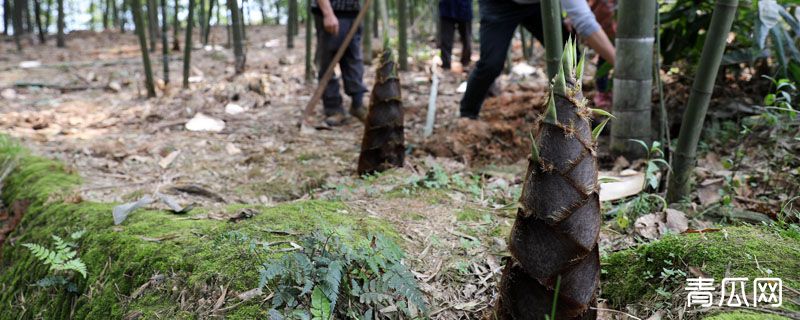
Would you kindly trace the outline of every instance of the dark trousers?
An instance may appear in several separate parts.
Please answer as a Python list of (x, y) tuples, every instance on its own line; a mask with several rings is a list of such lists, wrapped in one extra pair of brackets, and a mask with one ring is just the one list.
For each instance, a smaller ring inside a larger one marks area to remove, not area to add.
[(467, 20), (466, 21), (453, 19), (448, 17), (440, 17), (440, 41), (441, 57), (444, 69), (450, 69), (451, 65), (451, 58), (454, 41), (454, 33), (457, 28), (461, 40), (463, 49), (461, 56), (461, 62), (463, 66), (469, 65), (471, 53), (471, 44), (472, 36), (471, 21)]
[[(469, 77), (466, 91), (460, 103), (460, 113), (462, 117), (477, 118), (488, 91), (492, 84), (502, 71), (505, 63), (510, 43), (516, 29), (521, 24), (532, 33), (534, 37), (543, 43), (543, 36), (541, 16), (541, 9), (539, 3), (524, 5), (515, 3), (511, 0), (479, 0), (480, 16), (480, 58)], [(563, 32), (565, 40), (567, 33)]]
[[(339, 62), (340, 69), (344, 84), (345, 93), (360, 104), (364, 94), (367, 90), (363, 82), (364, 68), (361, 45), (361, 28), (359, 25), (358, 29)], [(316, 51), (318, 64), (318, 76), (320, 80), (331, 63), (337, 51), (343, 42), (355, 19), (344, 17), (338, 18), (339, 24), (339, 33), (335, 35), (324, 31), (323, 19), (321, 15), (315, 13), (314, 18), (316, 33)], [(342, 105), (343, 100), (340, 91), (340, 78), (335, 76), (328, 83), (322, 97), (325, 115), (328, 116), (344, 112)]]

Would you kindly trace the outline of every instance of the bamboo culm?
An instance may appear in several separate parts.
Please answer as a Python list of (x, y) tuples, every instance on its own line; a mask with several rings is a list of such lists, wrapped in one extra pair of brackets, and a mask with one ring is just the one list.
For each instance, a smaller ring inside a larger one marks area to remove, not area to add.
[(243, 39), (241, 29), (242, 25), (240, 21), (241, 17), (237, 2), (237, 0), (229, 0), (227, 1), (232, 21), (229, 22), (231, 28), (235, 61), (235, 70), (236, 74), (240, 74), (244, 72), (246, 60), (243, 48)]
[(148, 93), (148, 97), (152, 98), (156, 96), (155, 88), (147, 44), (144, 18), (142, 15), (140, 0), (127, 0), (129, 1), (134, 20), (135, 28), (139, 41), (143, 61), (144, 71), (146, 79), (145, 85)]
[(184, 48), (183, 75), (183, 82), (182, 84), (184, 89), (189, 89), (189, 78), (191, 62), (192, 41), (193, 17), (194, 10), (195, 0), (188, 0), (188, 10), (185, 35)]
[(170, 82), (169, 77), (169, 52), (168, 29), (168, 23), (167, 6), (166, 2), (169, 0), (160, 0), (162, 21), (162, 31), (161, 29), (162, 37), (162, 59), (164, 79), (164, 83), (167, 84)]
[(653, 76), (653, 62), (654, 30), (656, 11), (656, 1), (622, 0), (618, 4), (618, 12), (619, 24), (615, 40), (617, 63), (614, 69), (613, 88), (613, 113), (616, 118), (611, 124), (610, 150), (614, 156), (623, 156), (631, 160), (637, 159), (647, 156), (647, 150), (634, 140), (644, 141), (648, 146), (652, 135), (651, 119)]
[(694, 171), (697, 147), (718, 71), (721, 60), (725, 50), (727, 36), (732, 26), (739, 0), (718, 0), (715, 7), (704, 44), (688, 103), (682, 122), (674, 157), (667, 195), (667, 201), (671, 203), (681, 201), (690, 195), (691, 178)]
[(561, 15), (560, 0), (541, 0), (541, 9), (544, 39), (545, 53), (545, 57), (548, 77), (551, 79), (555, 77), (559, 69), (563, 41)]

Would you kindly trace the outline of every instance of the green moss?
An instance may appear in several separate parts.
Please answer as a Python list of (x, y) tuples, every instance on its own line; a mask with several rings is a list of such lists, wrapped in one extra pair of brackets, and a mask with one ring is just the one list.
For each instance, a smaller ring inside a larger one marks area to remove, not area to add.
[(458, 212), (457, 211), (456, 217), (457, 221), (471, 221), (475, 222), (481, 220), (485, 214), (485, 213), (482, 212), (473, 208), (465, 208)]
[(770, 314), (761, 313), (737, 312), (730, 312), (728, 313), (722, 313), (707, 317), (703, 318), (705, 320), (783, 320), (788, 318), (776, 315)]
[(602, 294), (614, 307), (621, 308), (628, 304), (646, 304), (660, 301), (667, 304), (675, 303), (669, 300), (672, 293), (680, 295), (685, 294), (682, 289), (688, 277), (695, 277), (689, 271), (689, 267), (695, 267), (715, 279), (717, 286), (724, 277), (745, 277), (752, 279), (759, 277), (777, 277), (783, 280), (785, 286), (798, 287), (800, 279), (800, 241), (794, 238), (783, 236), (781, 232), (769, 227), (751, 227), (729, 227), (719, 232), (700, 234), (671, 235), (654, 242), (611, 254), (603, 259), (602, 272), (603, 281)]
[[(321, 201), (301, 201), (270, 207), (231, 205), (223, 210), (230, 214), (247, 207), (259, 212), (251, 218), (237, 222), (211, 220), (203, 213), (213, 213), (201, 207), (188, 216), (176, 215), (164, 211), (142, 210), (134, 212), (121, 226), (114, 226), (111, 215), (114, 204), (84, 202), (76, 204), (60, 201), (61, 196), (69, 194), (81, 183), (79, 177), (57, 162), (32, 156), (13, 142), (0, 135), (0, 163), (14, 157), (18, 165), (5, 182), (1, 199), (7, 204), (20, 200), (30, 200), (31, 204), (21, 223), (9, 237), (16, 241), (5, 245), (0, 266), (0, 319), (35, 318), (119, 319), (132, 312), (141, 312), (144, 318), (194, 318), (203, 306), (197, 301), (217, 301), (212, 289), (222, 286), (227, 288), (229, 297), (258, 286), (257, 268), (264, 259), (275, 258), (279, 253), (264, 254), (263, 244), (284, 241), (297, 241), (299, 235), (317, 230), (337, 233), (344, 241), (368, 244), (367, 234), (383, 233), (399, 239), (391, 228), (384, 222), (369, 218), (339, 202)], [(69, 294), (62, 288), (45, 289), (30, 285), (49, 273), (47, 268), (36, 260), (21, 243), (50, 244), (50, 235), (63, 235), (82, 229), (87, 231), (79, 243), (79, 256), (90, 270), (87, 279), (75, 278), (80, 294)], [(259, 301), (253, 305), (243, 304), (227, 313), (232, 318), (262, 318), (265, 314)], [(128, 298), (157, 273), (166, 278), (163, 282), (150, 285), (137, 297)], [(181, 299), (190, 302), (181, 310)], [(232, 299), (226, 306), (236, 303)]]

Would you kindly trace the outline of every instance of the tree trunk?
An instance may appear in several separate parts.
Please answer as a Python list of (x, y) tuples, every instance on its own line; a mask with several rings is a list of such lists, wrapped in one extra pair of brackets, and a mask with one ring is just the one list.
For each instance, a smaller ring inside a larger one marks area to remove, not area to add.
[(116, 27), (120, 25), (119, 13), (118, 15), (117, 1), (115, 0), (109, 0), (109, 2), (111, 6), (110, 11), (111, 9), (112, 19), (112, 24), (115, 28)]
[[(207, 45), (208, 43), (209, 36), (211, 31), (211, 22), (210, 24), (213, 9), (216, 2), (216, 0), (210, 0), (209, 3), (208, 14), (206, 18), (205, 25), (204, 33), (202, 37), (202, 39), (203, 45)], [(218, 25), (219, 21), (217, 21)]]
[(312, 35), (311, 2), (313, 0), (306, 0), (305, 4), (306, 13), (305, 26), (305, 77), (306, 83), (311, 83), (313, 80), (312, 45)]
[(180, 49), (179, 37), (180, 23), (178, 18), (179, 8), (179, 0), (175, 0), (174, 3), (173, 27), (173, 43), (172, 50), (178, 52), (182, 49)]
[(372, 21), (370, 21), (373, 25), (372, 29), (373, 31), (372, 37), (377, 39), (380, 35), (379, 34), (379, 18), (380, 14), (379, 10), (378, 5), (374, 5), (372, 14), (373, 18)]
[(267, 16), (266, 9), (265, 5), (264, 0), (260, 0), (258, 1), (259, 5), (259, 8), (261, 16), (261, 24), (264, 25), (267, 23)]
[(372, 26), (373, 22), (371, 18), (374, 14), (373, 15), (373, 10), (367, 10), (365, 18), (363, 24), (363, 30), (362, 34), (363, 60), (365, 65), (371, 65), (373, 60), (372, 41)]
[(612, 153), (616, 156), (622, 155), (631, 160), (646, 156), (647, 152), (637, 143), (630, 140), (639, 140), (648, 143), (651, 138), (651, 104), (652, 92), (654, 27), (656, 11), (656, 1), (626, 0), (620, 0), (618, 6), (619, 23), (615, 43), (617, 56), (613, 82), (613, 112), (616, 118), (611, 123), (611, 139), (610, 148)]
[(155, 52), (157, 44), (157, 40), (159, 37), (158, 24), (158, 6), (156, 2), (158, 0), (146, 0), (147, 14), (148, 19), (147, 23), (149, 39), (150, 51)]
[(389, 24), (390, 20), (386, 0), (377, 0), (377, 7), (379, 8), (381, 19), (382, 39), (382, 43), (384, 47), (383, 50), (388, 50), (385, 46), (389, 43), (390, 33), (390, 29)]
[(671, 203), (678, 202), (689, 196), (691, 178), (694, 170), (696, 158), (696, 150), (721, 60), (725, 49), (726, 39), (735, 16), (738, 0), (718, 0), (710, 23), (687, 107), (682, 122), (677, 145), (667, 194), (667, 201)]
[(205, 34), (205, 21), (206, 9), (205, 0), (198, 0), (198, 1), (197, 5), (199, 10), (197, 22), (199, 31), (200, 39), (202, 39), (204, 34)]
[(280, 25), (280, 16), (281, 18), (280, 11), (280, 0), (275, 0), (274, 4), (276, 13), (275, 18), (275, 25)]
[(541, 7), (545, 52), (545, 60), (547, 67), (547, 73), (549, 78), (554, 78), (560, 67), (560, 59), (562, 55), (562, 47), (563, 41), (561, 15), (560, 0), (541, 0)]
[(124, 33), (125, 31), (125, 27), (127, 23), (127, 16), (126, 12), (128, 11), (129, 4), (127, 0), (122, 0), (121, 14), (120, 19), (120, 33)]
[(146, 27), (142, 11), (142, 5), (139, 0), (129, 0), (131, 11), (133, 16), (136, 33), (139, 39), (139, 42), (142, 55), (144, 69), (146, 80), (145, 85), (148, 93), (148, 97), (152, 98), (156, 96), (155, 88), (147, 45), (146, 33), (145, 28)]
[(495, 319), (543, 319), (546, 315), (558, 319), (596, 319), (596, 311), (589, 308), (597, 303), (595, 293), (599, 284), (600, 262), (597, 242), (601, 221), (597, 179), (596, 147), (589, 119), (592, 113), (587, 106), (578, 102), (584, 100), (581, 88), (584, 58), (577, 60), (574, 42), (567, 42), (556, 76), (550, 88), (551, 94), (547, 104), (547, 111), (541, 115), (531, 150), (531, 154), (516, 219), (511, 231), (509, 246), (511, 257), (504, 270), (500, 286)]
[(403, 71), (408, 71), (408, 43), (407, 34), (408, 28), (407, 13), (408, 9), (407, 7), (406, 0), (397, 0), (398, 20), (398, 26), (399, 58), (399, 69)]
[(287, 31), (287, 48), (294, 48), (294, 37), (295, 33), (293, 29), (295, 25), (294, 19), (296, 19), (297, 15), (297, 0), (288, 0), (287, 25), (286, 27)]
[(34, 25), (28, 0), (24, 0), (23, 3), (24, 16), (25, 24), (25, 29), (27, 34), (32, 34), (34, 31)]
[(394, 167), (403, 167), (405, 150), (404, 139), (404, 118), (400, 80), (398, 76), (397, 67), (392, 56), (392, 51), (388, 48), (384, 48), (377, 71), (376, 80), (371, 94), (369, 111), (367, 116), (358, 164), (357, 173), (361, 175), (381, 172)]
[(246, 59), (243, 48), (243, 45), (240, 18), (240, 11), (238, 7), (237, 0), (227, 0), (228, 6), (231, 16), (231, 29), (233, 40), (233, 45), (235, 60), (235, 70), (236, 74), (240, 74), (244, 72)]
[(10, 2), (13, 0), (4, 0), (3, 3), (3, 35), (8, 35), (9, 24), (11, 13), (11, 7)]
[(111, 0), (107, 0), (103, 2), (103, 9), (102, 20), (103, 30), (104, 30), (108, 29), (109, 25), (110, 7), (109, 3), (110, 1)]
[(191, 52), (193, 47), (192, 42), (192, 30), (194, 22), (193, 23), (194, 0), (188, 0), (188, 11), (186, 25), (184, 47), (183, 75), (183, 88), (188, 90), (189, 86), (189, 80), (191, 57)]
[(160, 0), (161, 9), (162, 31), (162, 59), (164, 78), (164, 83), (167, 84), (170, 82), (169, 77), (169, 52), (168, 29), (168, 23), (169, 17), (167, 13), (167, 0)]
[(239, 10), (240, 14), (238, 18), (239, 26), (240, 26), (241, 36), (244, 43), (246, 44), (247, 40), (246, 29), (246, 24), (247, 26), (245, 19), (247, 17), (244, 12), (244, 5), (246, 4), (246, 0), (243, 0), (242, 4), (243, 4), (241, 8)]
[(13, 18), (14, 39), (17, 49), (20, 53), (23, 50), (22, 45), (23, 23), (22, 21), (23, 17), (23, 13), (22, 11), (23, 7), (22, 2), (26, 0), (16, 0), (13, 6), (13, 15), (12, 20)]
[(57, 0), (58, 5), (57, 22), (57, 47), (64, 48), (65, 46), (65, 37), (64, 33), (65, 23), (64, 0)]
[(46, 31), (48, 30), (50, 25), (51, 21), (53, 6), (53, 0), (47, 0), (46, 5), (48, 6), (45, 10), (45, 16), (44, 27)]
[(41, 21), (41, 8), (40, 1), (42, 0), (34, 0), (34, 9), (36, 24), (38, 28), (39, 34), (39, 40), (41, 44), (45, 44), (46, 42), (46, 31)]

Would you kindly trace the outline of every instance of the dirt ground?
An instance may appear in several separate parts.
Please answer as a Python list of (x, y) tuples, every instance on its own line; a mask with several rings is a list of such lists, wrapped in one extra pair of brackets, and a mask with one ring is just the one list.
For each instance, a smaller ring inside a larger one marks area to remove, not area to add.
[[(132, 34), (79, 32), (69, 34), (66, 49), (28, 45), (23, 54), (17, 54), (12, 42), (0, 42), (0, 131), (18, 138), (36, 153), (59, 159), (75, 169), (85, 180), (79, 196), (92, 201), (125, 202), (156, 191), (172, 192), (182, 203), (193, 203), (214, 209), (229, 203), (271, 204), (310, 198), (338, 199), (357, 210), (391, 222), (404, 238), (410, 266), (428, 296), (432, 319), (478, 319), (493, 301), (502, 258), (507, 255), (505, 240), (512, 221), (530, 146), (528, 132), (545, 99), (546, 81), (540, 64), (524, 82), (514, 75), (501, 77), (502, 93), (486, 102), (481, 121), (458, 120), (459, 85), (466, 80), (467, 72), (443, 72), (438, 90), (436, 127), (431, 138), (422, 137), (431, 78), (427, 62), (412, 63), (412, 71), (401, 73), (406, 126), (407, 166), (366, 182), (354, 174), (364, 125), (354, 120), (342, 127), (301, 134), (298, 120), (317, 83), (304, 82), (304, 38), (295, 38), (296, 49), (286, 50), (284, 28), (272, 26), (248, 26), (247, 73), (234, 77), (232, 51), (219, 46), (225, 40), (225, 29), (214, 30), (211, 46), (193, 48), (190, 90), (181, 89), (182, 52), (170, 52), (170, 84), (164, 84), (160, 48), (150, 55), (158, 85), (158, 98), (146, 99), (138, 42)], [(224, 121), (225, 127), (221, 132), (192, 132), (184, 125), (199, 113)], [(615, 248), (633, 244), (631, 236), (603, 230), (601, 246)], [(453, 188), (419, 188), (420, 181), (429, 179)], [(368, 66), (365, 77), (368, 89), (372, 85), (374, 69)], [(236, 115), (225, 111), (230, 103), (244, 108)], [(23, 62), (39, 61), (39, 66)], [(443, 172), (447, 182), (440, 181)]]
[[(458, 86), (466, 80), (467, 72), (443, 72), (438, 90), (438, 110), (434, 136), (422, 138), (431, 77), (424, 63), (402, 74), (408, 152), (407, 166), (366, 187), (354, 173), (363, 125), (353, 120), (346, 126), (306, 134), (299, 134), (299, 117), (316, 84), (304, 83), (304, 42), (301, 36), (295, 49), (285, 49), (285, 31), (280, 27), (248, 27), (247, 73), (234, 77), (232, 51), (218, 46), (225, 38), (224, 30), (214, 30), (210, 46), (193, 48), (190, 90), (181, 89), (182, 52), (170, 52), (170, 83), (164, 85), (160, 47), (151, 56), (159, 97), (147, 100), (137, 39), (132, 34), (79, 32), (69, 34), (65, 49), (29, 45), (21, 55), (16, 53), (12, 42), (0, 43), (0, 131), (18, 138), (37, 153), (58, 159), (73, 167), (85, 180), (79, 196), (92, 201), (127, 202), (154, 191), (171, 191), (181, 202), (219, 208), (226, 203), (270, 204), (307, 198), (341, 198), (355, 209), (392, 222), (407, 241), (408, 261), (429, 297), (433, 319), (476, 318), (489, 307), (498, 281), (505, 235), (487, 231), (501, 227), (506, 231), (513, 216), (513, 181), (525, 169), (527, 127), (543, 100), (545, 83), (543, 77), (533, 88), (510, 85), (510, 90), (496, 98), (491, 98), (485, 107), (485, 123), (458, 123)], [(405, 188), (407, 176), (424, 176), (431, 167), (440, 167), (449, 174), (467, 174), (490, 163), (511, 165), (500, 169), (492, 181), (497, 191), (488, 191), (484, 202), (457, 191), (431, 192), (419, 197), (374, 196), (376, 187), (388, 192)], [(191, 132), (183, 126), (198, 113), (225, 121), (225, 128), (220, 132)], [(230, 102), (241, 106), (245, 111), (234, 115), (225, 112)], [(174, 191), (174, 186), (205, 191), (205, 195)], [(375, 69), (368, 67), (364, 79), (371, 88)], [(458, 214), (479, 212), (478, 219), (463, 219)], [(26, 66), (23, 61), (38, 61), (40, 65)], [(488, 192), (507, 204), (497, 204)]]

